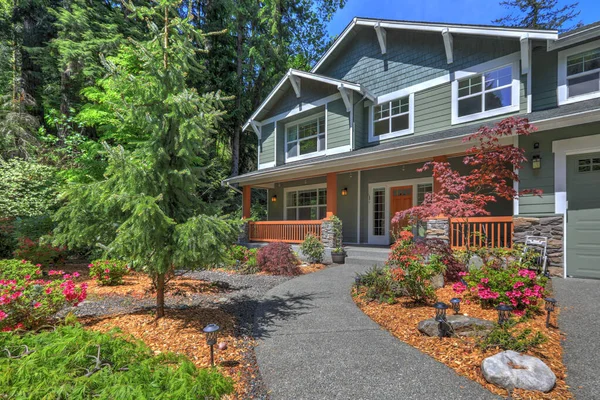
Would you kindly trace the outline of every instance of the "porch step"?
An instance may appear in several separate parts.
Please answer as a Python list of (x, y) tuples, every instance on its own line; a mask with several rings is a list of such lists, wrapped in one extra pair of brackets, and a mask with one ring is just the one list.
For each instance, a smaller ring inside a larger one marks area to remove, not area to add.
[(373, 266), (375, 265), (382, 266), (388, 258), (390, 250), (389, 247), (353, 246), (347, 246), (346, 249), (347, 254), (346, 263), (351, 264), (369, 266)]
[(384, 265), (386, 260), (376, 259), (374, 259), (370, 257), (347, 257), (346, 260), (346, 264), (358, 265), (371, 267), (374, 266), (382, 266)]

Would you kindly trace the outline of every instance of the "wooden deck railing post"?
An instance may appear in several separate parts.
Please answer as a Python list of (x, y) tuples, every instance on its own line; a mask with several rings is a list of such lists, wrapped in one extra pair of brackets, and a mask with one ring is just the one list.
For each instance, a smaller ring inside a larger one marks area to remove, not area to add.
[(475, 248), (487, 247), (494, 248), (512, 248), (513, 243), (512, 238), (514, 230), (513, 217), (486, 217), (450, 218), (450, 244), (453, 249), (464, 249), (468, 247)]
[(308, 234), (312, 234), (320, 239), (321, 235), (321, 225), (322, 221), (318, 220), (308, 220), (306, 221), (260, 221), (256, 222), (252, 221), (249, 222), (249, 240), (252, 242), (271, 242), (280, 241), (288, 243), (299, 243), (303, 242)]

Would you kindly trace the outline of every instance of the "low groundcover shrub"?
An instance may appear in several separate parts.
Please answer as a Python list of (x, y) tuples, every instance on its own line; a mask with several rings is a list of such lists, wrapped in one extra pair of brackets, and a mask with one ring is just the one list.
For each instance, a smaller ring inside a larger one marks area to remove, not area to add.
[(315, 236), (311, 234), (308, 234), (305, 239), (302, 243), (300, 247), (302, 254), (308, 258), (311, 263), (320, 263), (323, 261), (325, 249), (323, 243)]
[(129, 273), (130, 270), (126, 262), (120, 260), (104, 259), (94, 261), (88, 265), (90, 274), (90, 277), (96, 279), (99, 284), (105, 286), (111, 286), (123, 284), (122, 278)]
[(68, 399), (73, 400), (98, 398), (103, 399), (217, 399), (233, 391), (233, 382), (213, 369), (200, 369), (183, 356), (170, 353), (162, 353), (156, 356), (143, 342), (125, 340), (116, 330), (108, 334), (87, 330), (76, 326), (57, 326), (56, 330), (20, 335), (0, 332), (0, 348), (5, 350), (0, 353), (0, 369), (4, 372), (0, 384), (0, 393), (6, 394), (8, 398), (49, 399)]

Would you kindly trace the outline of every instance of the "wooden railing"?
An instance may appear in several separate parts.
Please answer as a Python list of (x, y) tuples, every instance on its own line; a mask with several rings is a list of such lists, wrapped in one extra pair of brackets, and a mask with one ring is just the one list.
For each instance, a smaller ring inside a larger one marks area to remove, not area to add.
[(249, 222), (249, 240), (256, 242), (271, 242), (280, 241), (288, 243), (301, 243), (309, 233), (319, 238), (321, 237), (321, 227), (322, 221), (318, 220), (307, 220), (305, 221), (269, 221)]
[(513, 217), (488, 217), (450, 218), (450, 243), (452, 248), (457, 249), (466, 249), (467, 245), (471, 248), (480, 248), (484, 247), (493, 248), (512, 248), (513, 242)]

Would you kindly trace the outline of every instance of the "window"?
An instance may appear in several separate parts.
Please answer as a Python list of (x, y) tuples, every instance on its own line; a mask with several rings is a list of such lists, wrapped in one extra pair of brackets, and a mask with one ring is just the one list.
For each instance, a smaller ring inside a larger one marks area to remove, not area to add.
[(417, 204), (422, 204), (425, 199), (425, 195), (428, 193), (432, 193), (433, 189), (433, 184), (429, 183), (425, 184), (418, 184), (417, 187)]
[(373, 191), (373, 236), (381, 236), (385, 235), (385, 227), (386, 223), (385, 214), (385, 196), (386, 188), (375, 188)]
[(567, 97), (570, 98), (600, 91), (600, 47), (585, 52), (568, 56), (566, 61), (567, 81)]
[(315, 189), (298, 190), (294, 190), (286, 192), (286, 220), (313, 220), (324, 219), (326, 216), (326, 208), (327, 188), (313, 188)]
[(374, 126), (373, 133), (376, 137), (386, 134), (403, 131), (409, 129), (409, 97), (405, 97), (403, 98), (388, 102), (382, 104), (374, 107)]
[(580, 159), (579, 158), (577, 168), (578, 166), (578, 172), (582, 173), (596, 171), (600, 171), (600, 158), (586, 158), (584, 159)]
[(507, 107), (512, 105), (512, 66), (506, 66), (501, 68), (487, 72), (486, 73), (458, 81), (458, 117), (462, 117)]
[(286, 125), (286, 154), (288, 159), (325, 151), (325, 115), (321, 116), (290, 125)]

